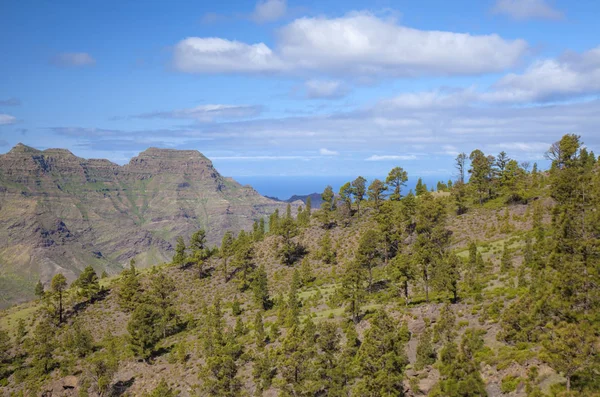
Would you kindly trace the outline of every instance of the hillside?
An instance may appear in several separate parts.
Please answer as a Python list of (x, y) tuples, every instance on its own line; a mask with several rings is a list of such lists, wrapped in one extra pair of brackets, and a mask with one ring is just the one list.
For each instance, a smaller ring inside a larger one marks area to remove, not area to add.
[[(390, 199), (383, 196), (387, 190), (375, 181), (367, 188), (359, 176), (337, 201), (329, 188), (323, 194), (324, 205), (318, 210), (269, 216), (268, 226), (260, 223), (235, 235), (227, 233), (218, 252), (208, 249), (200, 234), (179, 243), (171, 264), (140, 270), (133, 266), (118, 275), (99, 280), (91, 268), (70, 287), (57, 276), (37, 301), (9, 309), (0, 316), (0, 361), (0, 383), (7, 392), (27, 395), (156, 396), (432, 396), (437, 397), (498, 396), (600, 396), (600, 252), (600, 162), (580, 144), (578, 137), (567, 135), (557, 144), (551, 170), (526, 169), (504, 156), (489, 157), (478, 151), (472, 152), (469, 183), (457, 182), (434, 193), (417, 189), (416, 195), (399, 191)], [(466, 173), (465, 157), (456, 159)], [(389, 175), (403, 175), (397, 167)]]
[(20, 144), (0, 157), (0, 291), (0, 307), (32, 298), (33, 287), (39, 278), (47, 285), (53, 275), (61, 271), (69, 281), (74, 280), (87, 265), (92, 265), (98, 273), (118, 274), (132, 258), (141, 267), (158, 264), (171, 259), (176, 236), (187, 238), (200, 227), (206, 231), (209, 244), (219, 243), (226, 229), (236, 231), (250, 227), (255, 220), (268, 215), (278, 208), (283, 210), (285, 205), (263, 197), (250, 187), (242, 186), (230, 178), (222, 177), (209, 160), (197, 151), (184, 151), (150, 148), (122, 167), (105, 160), (79, 158), (63, 149), (39, 150)]

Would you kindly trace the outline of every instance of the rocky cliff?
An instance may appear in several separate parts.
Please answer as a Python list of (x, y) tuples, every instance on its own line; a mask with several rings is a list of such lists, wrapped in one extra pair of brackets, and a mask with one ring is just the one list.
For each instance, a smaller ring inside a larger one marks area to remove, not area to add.
[(210, 244), (217, 244), (226, 230), (236, 231), (251, 227), (254, 220), (272, 213), (277, 208), (284, 209), (286, 205), (264, 197), (248, 186), (242, 186), (230, 178), (223, 178), (213, 166), (210, 160), (197, 151), (149, 148), (123, 167), (106, 160), (80, 158), (63, 149), (39, 150), (20, 144), (0, 158), (0, 307), (30, 298), (37, 279), (47, 283), (55, 273), (62, 272), (72, 281), (86, 265), (92, 265), (99, 272), (118, 273), (133, 257), (141, 267), (170, 260), (175, 239), (179, 235), (186, 237), (199, 228), (205, 228)]

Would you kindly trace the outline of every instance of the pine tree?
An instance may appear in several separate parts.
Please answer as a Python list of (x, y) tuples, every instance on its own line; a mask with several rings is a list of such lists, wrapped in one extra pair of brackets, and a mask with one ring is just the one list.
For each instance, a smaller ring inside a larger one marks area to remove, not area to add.
[(300, 273), (301, 282), (302, 286), (306, 286), (312, 282), (315, 278), (312, 271), (311, 265), (309, 260), (306, 256), (301, 262)]
[(52, 279), (51, 284), (51, 288), (54, 294), (54, 299), (56, 303), (59, 319), (59, 324), (63, 323), (63, 295), (67, 287), (67, 281), (65, 277), (62, 273), (57, 273)]
[(379, 209), (381, 203), (384, 199), (384, 193), (388, 188), (383, 182), (376, 178), (369, 186), (368, 190), (368, 194), (369, 200), (373, 201), (376, 209)]
[(441, 380), (433, 389), (430, 393), (430, 396), (439, 397), (463, 397), (487, 396), (484, 383), (478, 369), (479, 363), (474, 354), (483, 347), (483, 340), (478, 332), (471, 329), (467, 329), (464, 334), (459, 348), (454, 342), (447, 343), (440, 352), (440, 364)]
[(56, 362), (54, 355), (54, 351), (56, 347), (56, 341), (55, 336), (57, 331), (51, 322), (46, 319), (39, 321), (34, 329), (33, 334), (32, 343), (29, 344), (29, 354), (32, 358), (32, 362), (37, 372), (41, 375), (49, 373), (54, 366)]
[(298, 324), (298, 319), (300, 311), (300, 303), (298, 297), (297, 290), (299, 286), (300, 280), (299, 274), (297, 269), (295, 269), (293, 275), (293, 279), (290, 285), (290, 289), (288, 293), (287, 306), (285, 325), (288, 328)]
[(432, 283), (435, 285), (435, 279), (436, 275), (440, 274), (439, 268), (443, 266), (444, 259), (450, 243), (450, 232), (445, 226), (446, 214), (445, 209), (440, 200), (434, 198), (431, 194), (428, 193), (423, 196), (419, 203), (416, 219), (416, 230), (417, 234), (415, 243), (413, 245), (413, 254), (412, 259), (414, 266), (418, 269), (425, 288), (426, 301), (429, 302), (429, 294)]
[(578, 372), (590, 367), (598, 356), (597, 342), (594, 336), (594, 332), (586, 322), (575, 324), (571, 323), (561, 322), (552, 328), (546, 340), (543, 341), (544, 351), (542, 357), (550, 366), (565, 376), (567, 392), (569, 393), (571, 388), (571, 378)]
[(278, 228), (279, 228), (280, 217), (279, 216), (279, 209), (277, 209), (270, 215), (269, 220), (269, 233), (274, 234), (278, 234), (279, 232)]
[(135, 260), (131, 258), (130, 265), (130, 269), (124, 270), (121, 275), (121, 279), (119, 284), (118, 297), (118, 302), (122, 310), (127, 311), (133, 311), (140, 301), (141, 289), (138, 273), (135, 267)]
[(402, 295), (403, 294), (407, 304), (410, 302), (409, 295), (409, 287), (411, 283), (415, 280), (416, 276), (416, 270), (413, 264), (408, 256), (403, 254), (399, 254), (393, 258), (391, 262), (391, 274), (394, 281), (399, 284)]
[(148, 362), (154, 351), (156, 345), (160, 340), (163, 334), (160, 324), (162, 318), (162, 314), (158, 308), (152, 305), (146, 304), (140, 304), (135, 308), (127, 325), (127, 329), (130, 336), (129, 340), (132, 351), (139, 357)]
[(232, 231), (227, 231), (224, 235), (221, 243), (220, 252), (219, 250), (220, 256), (223, 260), (223, 265), (224, 273), (226, 274), (228, 270), (227, 267), (228, 263), (227, 262), (230, 257), (234, 254), (234, 239)]
[(64, 342), (64, 346), (67, 351), (69, 351), (79, 358), (83, 358), (93, 352), (94, 346), (94, 340), (90, 332), (81, 325), (79, 321), (75, 321), (65, 333)]
[(255, 303), (259, 309), (268, 310), (271, 306), (270, 297), (269, 299), (268, 282), (267, 274), (263, 264), (261, 264), (259, 268), (254, 272), (252, 284), (252, 288), (254, 295), (254, 299)]
[(254, 336), (256, 345), (258, 349), (264, 348), (265, 344), (266, 335), (265, 334), (263, 320), (262, 311), (258, 310), (255, 316), (254, 323)]
[(245, 291), (249, 286), (249, 277), (254, 265), (254, 247), (251, 240), (247, 237), (246, 233), (242, 229), (235, 243), (234, 250), (235, 252), (232, 264), (235, 268), (234, 273), (238, 277), (239, 287), (241, 291)]
[(456, 325), (456, 316), (450, 305), (446, 304), (441, 308), (439, 317), (437, 322), (434, 327), (434, 342), (438, 342), (441, 341), (445, 343), (448, 343), (453, 341), (456, 335), (455, 329)]
[(10, 337), (8, 333), (4, 330), (0, 329), (0, 373), (1, 375), (2, 363), (9, 361), (10, 357), (10, 352), (12, 349), (12, 345)]
[(323, 235), (323, 236), (319, 241), (319, 248), (318, 255), (321, 260), (326, 264), (331, 264), (335, 263), (336, 254), (332, 247), (331, 235), (328, 229)]
[(152, 275), (150, 280), (149, 297), (150, 302), (160, 311), (161, 318), (159, 324), (160, 330), (163, 338), (172, 332), (178, 325), (178, 315), (175, 308), (173, 295), (176, 290), (175, 281), (164, 272), (159, 272), (153, 275)]
[(501, 260), (501, 272), (505, 272), (509, 271), (513, 267), (511, 254), (509, 250), (508, 246), (505, 241), (503, 246), (503, 250)]
[(408, 362), (404, 352), (405, 341), (397, 331), (397, 325), (383, 310), (379, 310), (372, 319), (371, 326), (365, 334), (364, 340), (357, 353), (357, 360), (360, 378), (355, 387), (353, 395), (368, 396), (387, 396), (398, 395), (403, 389), (403, 382), (404, 370)]
[(395, 201), (399, 201), (401, 197), (401, 192), (402, 186), (405, 186), (408, 179), (407, 172), (402, 169), (404, 168), (398, 167), (394, 167), (389, 173), (387, 177), (385, 182), (393, 188), (393, 192), (390, 196), (390, 200)]
[(238, 396), (241, 389), (241, 382), (237, 377), (238, 367), (235, 361), (241, 353), (241, 346), (237, 344), (234, 334), (224, 332), (222, 313), (220, 309), (220, 303), (218, 298), (209, 312), (205, 322), (204, 354), (205, 358), (205, 364), (200, 373), (202, 384), (201, 390), (203, 395), (218, 396)]
[(482, 151), (478, 150), (474, 150), (470, 155), (471, 164), (469, 185), (472, 185), (477, 192), (480, 204), (483, 204), (484, 196), (489, 198), (491, 190), (491, 178), (490, 178), (492, 171), (490, 158), (486, 157)]
[(418, 180), (415, 188), (415, 192), (416, 196), (420, 196), (427, 192), (427, 188), (426, 184), (423, 184), (422, 178), (418, 178)]
[(173, 257), (172, 262), (175, 266), (183, 267), (187, 265), (186, 260), (187, 257), (186, 252), (186, 246), (182, 236), (178, 236), (176, 242), (175, 253)]
[(45, 293), (44, 289), (44, 285), (42, 284), (41, 280), (38, 280), (37, 284), (36, 284), (34, 293), (35, 295), (38, 299), (42, 299), (43, 298)]
[(342, 285), (340, 291), (342, 298), (346, 301), (348, 305), (347, 309), (356, 324), (359, 320), (361, 312), (361, 307), (365, 299), (365, 285), (364, 287), (365, 278), (364, 271), (360, 264), (355, 261), (348, 261), (343, 276)]
[(119, 367), (119, 352), (116, 338), (112, 336), (108, 336), (103, 341), (103, 351), (99, 352), (88, 359), (87, 364), (87, 372), (89, 373), (95, 384), (95, 389), (101, 397), (107, 395), (114, 377)]
[(369, 274), (368, 283), (368, 289), (370, 292), (372, 288), (373, 276), (372, 272), (374, 267), (378, 265), (381, 258), (380, 245), (380, 236), (374, 229), (369, 229), (361, 235), (355, 257), (355, 259), (359, 265), (367, 269)]
[(207, 260), (209, 256), (209, 251), (206, 246), (206, 233), (202, 228), (193, 233), (190, 239), (189, 248), (191, 252), (190, 260), (194, 265), (198, 272), (198, 277), (201, 278), (205, 276), (205, 265)]
[(366, 179), (359, 175), (352, 183), (352, 193), (354, 197), (354, 200), (357, 205), (357, 212), (359, 218), (360, 216), (360, 204), (364, 198), (366, 191)]
[(432, 334), (430, 328), (426, 328), (423, 332), (419, 337), (418, 342), (416, 348), (416, 356), (415, 369), (419, 371), (426, 367), (435, 363), (437, 356), (434, 346), (432, 342)]
[(87, 266), (77, 279), (72, 285), (79, 289), (78, 294), (88, 300), (93, 300), (99, 291), (100, 287), (98, 277), (95, 271), (92, 266)]

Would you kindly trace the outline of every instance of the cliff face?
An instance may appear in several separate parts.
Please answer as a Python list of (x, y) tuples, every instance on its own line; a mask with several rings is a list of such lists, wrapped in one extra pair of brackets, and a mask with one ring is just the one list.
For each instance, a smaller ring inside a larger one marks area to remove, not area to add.
[(117, 273), (133, 258), (139, 266), (147, 266), (170, 260), (176, 236), (182, 235), (187, 239), (198, 227), (206, 230), (209, 243), (218, 244), (226, 230), (236, 231), (250, 228), (254, 220), (269, 214), (277, 208), (283, 210), (286, 205), (263, 197), (250, 187), (242, 186), (230, 178), (222, 177), (209, 160), (197, 151), (184, 151), (149, 148), (123, 167), (106, 160), (80, 158), (63, 149), (39, 150), (20, 144), (0, 157), (0, 292), (0, 307), (29, 298), (38, 279), (47, 283), (55, 273), (61, 272), (72, 281), (86, 265), (92, 265), (99, 272)]

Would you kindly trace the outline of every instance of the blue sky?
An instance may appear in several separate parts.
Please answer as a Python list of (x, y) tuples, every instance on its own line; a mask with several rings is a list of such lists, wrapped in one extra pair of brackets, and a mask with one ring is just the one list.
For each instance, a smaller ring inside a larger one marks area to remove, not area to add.
[(479, 148), (492, 155), (502, 150), (518, 160), (540, 161), (547, 147), (566, 133), (578, 133), (592, 150), (600, 145), (600, 44), (598, 24), (599, 1), (526, 0), (319, 1), (266, 0), (254, 1), (144, 1), (23, 1), (4, 1), (0, 6), (0, 154), (20, 142), (39, 148), (64, 147), (81, 157), (105, 157), (122, 164), (149, 146), (198, 150), (210, 157), (223, 175), (245, 178), (272, 176), (383, 176), (397, 164), (414, 176), (449, 178), (452, 173), (455, 154)]

